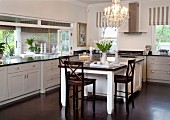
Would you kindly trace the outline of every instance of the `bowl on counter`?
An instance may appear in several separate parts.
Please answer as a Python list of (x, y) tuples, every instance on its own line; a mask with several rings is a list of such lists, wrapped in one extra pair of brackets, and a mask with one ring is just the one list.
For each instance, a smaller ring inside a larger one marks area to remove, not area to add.
[(159, 50), (160, 54), (161, 55), (168, 55), (169, 50), (165, 49), (161, 49)]

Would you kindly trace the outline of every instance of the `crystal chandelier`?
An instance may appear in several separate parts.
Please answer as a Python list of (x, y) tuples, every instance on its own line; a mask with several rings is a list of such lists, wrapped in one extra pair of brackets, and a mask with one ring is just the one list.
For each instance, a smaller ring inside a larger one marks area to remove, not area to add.
[(121, 1), (119, 0), (112, 0), (112, 5), (104, 9), (105, 16), (106, 20), (106, 23), (108, 27), (113, 27), (117, 28), (121, 26), (121, 25), (126, 23), (128, 21), (129, 15), (128, 8), (124, 7), (121, 7), (119, 3)]

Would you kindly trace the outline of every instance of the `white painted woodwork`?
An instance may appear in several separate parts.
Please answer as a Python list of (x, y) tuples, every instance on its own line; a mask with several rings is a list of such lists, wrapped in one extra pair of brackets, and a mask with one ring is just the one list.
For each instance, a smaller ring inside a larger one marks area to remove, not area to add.
[(7, 80), (7, 67), (0, 67), (0, 78), (1, 76), (0, 83), (0, 101), (2, 101), (8, 98), (8, 93)]
[(147, 77), (148, 81), (153, 81), (153, 80), (157, 82), (166, 82), (170, 83), (170, 58), (165, 56), (148, 56), (147, 61)]
[(24, 73), (22, 72), (15, 72), (17, 73), (8, 74), (8, 84), (9, 98), (11, 98), (19, 96), (24, 94), (24, 82), (25, 78), (24, 77)]
[(137, 58), (141, 58), (145, 60), (143, 60), (142, 71), (142, 81), (145, 82), (146, 82), (147, 76), (146, 72), (147, 74), (147, 67), (146, 69), (147, 63), (146, 61), (147, 57), (148, 56), (136, 56)]
[(24, 83), (24, 89), (25, 93), (28, 93), (34, 91), (39, 90), (40, 86), (40, 69), (35, 69), (27, 71), (26, 71), (25, 75), (26, 73), (26, 77)]
[(42, 72), (42, 76), (41, 81), (42, 82), (41, 85), (41, 93), (44, 93), (45, 92), (47, 88), (55, 86), (59, 84), (60, 84), (60, 68), (58, 68), (59, 62), (59, 60), (57, 59), (55, 60), (51, 60), (42, 62), (41, 64), (42, 68), (41, 67)]
[(39, 89), (40, 89), (40, 63), (38, 62), (32, 62), (34, 63), (29, 63), (16, 65), (8, 66), (8, 86), (9, 98), (13, 98), (27, 93), (35, 91)]

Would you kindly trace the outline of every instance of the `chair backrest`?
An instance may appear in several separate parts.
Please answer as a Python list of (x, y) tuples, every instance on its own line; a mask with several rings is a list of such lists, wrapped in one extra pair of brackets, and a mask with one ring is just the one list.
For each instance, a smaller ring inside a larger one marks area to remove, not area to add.
[(70, 61), (70, 56), (60, 56), (59, 59), (59, 65), (64, 65), (64, 61)]
[(133, 79), (134, 74), (135, 64), (136, 60), (134, 59), (132, 60), (128, 60), (128, 64), (126, 74), (127, 79), (128, 78), (132, 78)]
[(83, 62), (73, 61), (64, 61), (65, 69), (66, 82), (67, 81), (72, 80), (81, 81), (83, 86), (84, 84), (84, 75)]

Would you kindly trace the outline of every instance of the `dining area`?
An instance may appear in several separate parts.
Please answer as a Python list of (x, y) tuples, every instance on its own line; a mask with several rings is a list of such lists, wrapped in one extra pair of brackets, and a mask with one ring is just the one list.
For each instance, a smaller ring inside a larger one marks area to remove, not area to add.
[(91, 59), (85, 60), (80, 58), (80, 57), (76, 60), (70, 60), (69, 56), (64, 56), (59, 58), (59, 63), (61, 77), (60, 82), (59, 103), (65, 111), (65, 117), (68, 118), (70, 117), (70, 111), (72, 111), (72, 114), (75, 119), (86, 117), (83, 115), (85, 114), (84, 109), (87, 106), (84, 106), (86, 100), (90, 99), (91, 103), (90, 109), (93, 111), (91, 114), (95, 119), (95, 113), (96, 107), (95, 100), (100, 101), (100, 98), (104, 98), (106, 101), (106, 106), (107, 114), (109, 115), (117, 113), (117, 105), (121, 99), (125, 104), (126, 108), (125, 114), (129, 115), (129, 103), (133, 102), (132, 103), (132, 108), (134, 108), (134, 95), (136, 92), (141, 90), (142, 86), (142, 73), (143, 59), (139, 58), (118, 58), (118, 62), (115, 62), (115, 57), (107, 57), (107, 63), (101, 63), (101, 61), (95, 61)]

